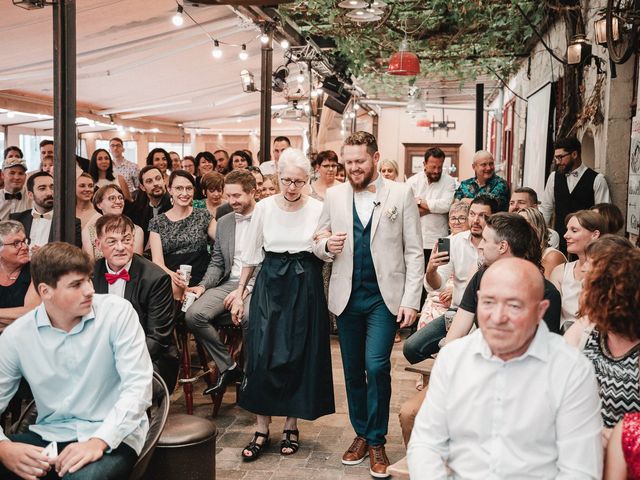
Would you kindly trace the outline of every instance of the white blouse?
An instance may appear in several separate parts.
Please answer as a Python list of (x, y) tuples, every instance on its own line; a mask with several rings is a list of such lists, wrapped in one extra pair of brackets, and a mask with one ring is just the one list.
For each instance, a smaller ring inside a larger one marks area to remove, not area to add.
[(256, 266), (263, 262), (265, 251), (279, 253), (295, 253), (304, 251), (312, 252), (313, 238), (316, 231), (323, 206), (321, 202), (310, 197), (306, 198), (304, 206), (299, 210), (292, 212), (282, 210), (275, 201), (276, 196), (272, 196), (258, 202), (254, 210), (249, 228), (243, 243), (242, 256), (242, 265), (247, 266)]
[(561, 327), (568, 321), (574, 321), (578, 319), (579, 301), (582, 288), (582, 281), (575, 278), (574, 269), (577, 264), (577, 260), (569, 263), (565, 263), (564, 266), (563, 278), (559, 290), (562, 298), (561, 315)]

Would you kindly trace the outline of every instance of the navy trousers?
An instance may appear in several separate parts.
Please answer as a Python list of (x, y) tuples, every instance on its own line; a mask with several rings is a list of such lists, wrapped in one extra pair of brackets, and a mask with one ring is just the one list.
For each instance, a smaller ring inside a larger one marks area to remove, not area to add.
[[(46, 476), (40, 478), (44, 480), (56, 480), (62, 478), (66, 480), (126, 480), (131, 472), (137, 460), (137, 455), (133, 449), (126, 444), (122, 443), (119, 447), (109, 453), (105, 453), (102, 458), (95, 462), (88, 464), (78, 471), (74, 473), (68, 473), (63, 477), (59, 477), (53, 468)], [(29, 444), (41, 447), (46, 447), (50, 442), (45, 441), (38, 435), (32, 432), (28, 432), (23, 434), (9, 435), (10, 440), (16, 442)], [(19, 477), (10, 472), (0, 463), (0, 479), (5, 480), (19, 479)], [(69, 443), (58, 443), (58, 450), (60, 454)]]
[(353, 292), (345, 310), (337, 319), (337, 324), (344, 371), (350, 420), (357, 435), (366, 439), (369, 445), (374, 446), (384, 445), (388, 429), (389, 409), (391, 393), (390, 357), (397, 328), (396, 317), (387, 308), (380, 293), (374, 294), (362, 289)]

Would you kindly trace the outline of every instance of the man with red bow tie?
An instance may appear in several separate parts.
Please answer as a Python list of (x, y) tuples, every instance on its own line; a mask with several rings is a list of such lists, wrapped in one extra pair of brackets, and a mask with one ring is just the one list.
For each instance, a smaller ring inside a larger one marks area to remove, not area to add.
[(135, 225), (128, 217), (121, 215), (104, 215), (96, 221), (96, 246), (105, 257), (95, 262), (93, 282), (96, 293), (117, 295), (129, 301), (137, 313), (146, 336), (146, 342), (154, 368), (163, 378), (171, 392), (175, 387), (179, 365), (178, 354), (173, 335), (174, 322), (173, 311), (173, 298), (170, 278), (161, 268), (139, 255), (133, 253)]

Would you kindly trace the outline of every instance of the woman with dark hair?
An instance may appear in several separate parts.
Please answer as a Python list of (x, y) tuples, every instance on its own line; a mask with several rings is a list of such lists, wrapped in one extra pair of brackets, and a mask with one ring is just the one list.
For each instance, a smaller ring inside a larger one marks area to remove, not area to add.
[(223, 203), (224, 181), (224, 175), (214, 171), (206, 174), (200, 179), (201, 192), (205, 199), (197, 199), (193, 200), (193, 204), (194, 208), (206, 208), (211, 214), (215, 218), (217, 210)]
[(591, 210), (600, 214), (605, 221), (606, 229), (606, 233), (617, 234), (621, 230), (624, 225), (624, 217), (620, 209), (615, 205), (611, 203), (599, 203), (590, 208)]
[[(611, 241), (591, 251), (589, 257), (590, 267), (584, 276), (584, 285), (580, 300), (580, 313), (589, 319), (593, 329), (584, 332), (577, 346), (593, 364), (598, 382), (601, 401), (601, 412), (604, 426), (603, 437), (605, 446), (611, 435), (611, 429), (628, 414), (640, 411), (640, 391), (638, 387), (640, 352), (640, 323), (637, 318), (640, 307), (640, 251), (628, 246), (621, 246)], [(634, 438), (628, 442), (636, 449), (638, 442), (638, 421), (636, 417), (630, 434)], [(640, 451), (634, 452), (634, 467), (638, 467)], [(632, 478), (637, 478), (640, 471), (636, 471)]]
[(113, 170), (113, 162), (110, 153), (104, 149), (98, 149), (93, 152), (90, 161), (89, 168), (89, 172), (94, 182), (94, 187), (98, 188), (112, 184), (118, 185), (122, 191), (124, 196), (127, 201), (132, 201), (132, 197), (127, 184), (123, 176), (121, 175), (114, 175)]
[[(200, 282), (207, 268), (210, 258), (207, 247), (209, 239), (213, 241), (215, 237), (216, 220), (207, 209), (193, 208), (193, 198), (196, 186), (194, 178), (187, 172), (179, 170), (170, 174), (168, 191), (173, 201), (173, 207), (164, 213), (156, 216), (149, 222), (149, 243), (153, 262), (160, 266), (171, 276), (174, 299), (181, 300), (185, 287), (196, 285)], [(178, 272), (181, 265), (191, 265), (191, 278), (186, 281)]]
[(232, 153), (230, 157), (230, 163), (229, 161), (230, 170), (241, 169), (245, 169), (252, 164), (252, 157), (243, 150), (239, 150)]
[(336, 175), (338, 163), (338, 156), (333, 150), (326, 150), (318, 153), (312, 162), (311, 165), (317, 175), (317, 179), (310, 185), (310, 196), (323, 202), (327, 189), (340, 184), (336, 179)]
[(567, 245), (567, 252), (577, 256), (578, 260), (558, 265), (552, 272), (550, 279), (562, 296), (561, 331), (565, 332), (578, 317), (579, 300), (582, 289), (583, 271), (583, 265), (586, 259), (585, 251), (588, 245), (599, 238), (602, 232), (607, 230), (602, 216), (592, 210), (580, 210), (566, 216), (567, 231), (564, 235)]
[(342, 163), (338, 163), (337, 167), (336, 176), (336, 180), (341, 183), (344, 183), (346, 179), (346, 171), (344, 166)]
[(194, 161), (195, 165), (195, 179), (196, 189), (194, 199), (201, 200), (205, 198), (202, 190), (201, 181), (202, 177), (208, 173), (215, 171), (217, 165), (217, 161), (212, 153), (207, 151), (204, 151), (197, 154)]
[(167, 151), (161, 148), (153, 148), (148, 154), (146, 158), (146, 165), (151, 165), (156, 167), (161, 173), (166, 183), (168, 182), (168, 176), (167, 171), (170, 164), (171, 166), (171, 160), (170, 156)]
[(22, 150), (19, 147), (15, 146), (10, 146), (6, 148), (5, 147), (3, 157), (5, 160), (11, 158), (20, 158), (20, 159), (24, 158)]

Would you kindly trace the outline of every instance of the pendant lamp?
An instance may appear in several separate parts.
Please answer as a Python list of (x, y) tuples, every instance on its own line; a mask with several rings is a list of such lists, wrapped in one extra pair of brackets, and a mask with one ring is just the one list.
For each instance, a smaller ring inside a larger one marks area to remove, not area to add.
[(420, 61), (418, 57), (415, 53), (408, 51), (406, 39), (401, 42), (400, 50), (392, 55), (389, 61), (387, 72), (390, 74), (400, 76), (417, 76), (420, 72)]

